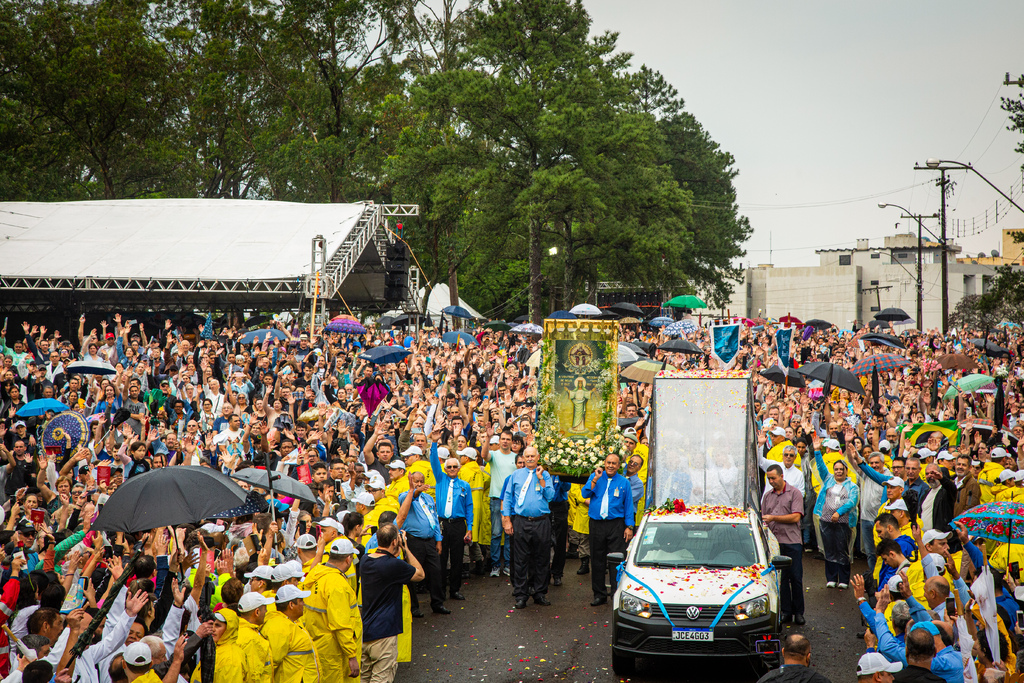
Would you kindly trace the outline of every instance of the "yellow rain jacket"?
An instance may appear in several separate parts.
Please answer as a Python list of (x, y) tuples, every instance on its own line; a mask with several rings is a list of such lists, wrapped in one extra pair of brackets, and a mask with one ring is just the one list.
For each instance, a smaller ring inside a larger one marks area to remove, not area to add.
[[(405, 475), (391, 483), (385, 488), (385, 498), (390, 498), (394, 500), (396, 505), (400, 494), (409, 490), (410, 490), (410, 486), (407, 472)], [(378, 507), (383, 500), (377, 502)]]
[(317, 565), (303, 581), (302, 588), (312, 593), (305, 601), (304, 624), (313, 641), (322, 676), (325, 681), (359, 681), (359, 675), (349, 677), (349, 658), (361, 659), (362, 635), (362, 624), (355, 594), (347, 578), (336, 568), (326, 565)]
[(273, 666), (271, 658), (269, 642), (260, 635), (258, 627), (245, 619), (239, 618), (238, 644), (245, 654), (248, 668), (254, 675), (248, 679), (251, 683), (272, 683), (272, 674)]
[(302, 625), (289, 619), (280, 610), (267, 613), (266, 621), (261, 629), (261, 635), (270, 643), (273, 672), (272, 676), (274, 683), (320, 683), (319, 667), (312, 639)]
[[(482, 470), (475, 460), (471, 460), (461, 467), (458, 477), (470, 485), (474, 513), (472, 537), (472, 542), (489, 544), (491, 538), (484, 539), (480, 534), (483, 518), (490, 515), (489, 499), (485, 497), (484, 484), (483, 486), (484, 476)], [(487, 503), (485, 512), (485, 500)]]
[(572, 512), (573, 519), (571, 528), (578, 533), (585, 534), (589, 534), (589, 499), (584, 499), (581, 492), (583, 487), (579, 484), (572, 484), (569, 491), (568, 498)]
[[(254, 671), (249, 667), (245, 653), (238, 643), (239, 620), (235, 612), (225, 608), (216, 612), (225, 618), (226, 629), (216, 644), (216, 665), (214, 673), (214, 683), (255, 683), (260, 672)], [(199, 683), (201, 679), (201, 664), (196, 667), (190, 680), (194, 683)]]

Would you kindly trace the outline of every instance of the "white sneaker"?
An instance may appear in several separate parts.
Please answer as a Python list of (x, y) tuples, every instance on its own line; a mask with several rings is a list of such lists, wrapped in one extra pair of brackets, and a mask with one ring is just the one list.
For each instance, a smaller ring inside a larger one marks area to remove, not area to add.
[(840, 583), (839, 585), (838, 583), (838, 589), (843, 590), (847, 589), (848, 588), (848, 584), (844, 583)]
[(499, 577), (500, 573), (500, 569), (498, 566), (494, 566), (490, 572), (489, 576), (492, 577)]
[(833, 581), (830, 581), (826, 583), (826, 587), (829, 588), (835, 588), (837, 585), (837, 583)]
[(502, 570), (505, 575), (510, 577), (510, 567), (506, 566)]

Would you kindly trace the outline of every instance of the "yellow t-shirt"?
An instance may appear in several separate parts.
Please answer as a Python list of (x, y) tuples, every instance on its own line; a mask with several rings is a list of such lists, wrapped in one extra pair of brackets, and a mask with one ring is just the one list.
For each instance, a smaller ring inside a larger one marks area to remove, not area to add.
[[(825, 464), (827, 470), (831, 473), (835, 462), (843, 459), (843, 454), (840, 452), (827, 452), (822, 454), (822, 459)], [(820, 493), (822, 485), (822, 480), (820, 479), (817, 467), (812, 467), (812, 483), (815, 493)], [(848, 476), (853, 483), (857, 483), (856, 468), (848, 468)]]

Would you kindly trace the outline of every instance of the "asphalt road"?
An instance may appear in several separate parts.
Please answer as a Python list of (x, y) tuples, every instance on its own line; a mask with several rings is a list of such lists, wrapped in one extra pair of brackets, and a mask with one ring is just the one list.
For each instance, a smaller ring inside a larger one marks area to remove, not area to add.
[[(413, 619), (412, 662), (400, 664), (396, 680), (403, 683), (447, 681), (479, 681), (483, 683), (511, 683), (541, 681), (630, 681), (634, 683), (657, 683), (684, 679), (690, 681), (756, 681), (756, 675), (745, 662), (726, 663), (707, 659), (639, 660), (636, 674), (628, 679), (618, 678), (611, 669), (611, 610), (610, 605), (591, 608), (590, 575), (577, 577), (578, 561), (568, 559), (564, 586), (550, 587), (548, 596), (553, 604), (546, 608), (530, 603), (526, 610), (515, 610), (508, 578), (472, 577), (463, 589), (467, 601), (447, 601), (452, 615), (434, 615), (427, 610), (425, 619)], [(835, 683), (853, 679), (857, 659), (863, 651), (863, 640), (857, 637), (861, 623), (852, 592), (825, 588), (824, 563), (804, 556), (804, 582), (806, 597), (806, 627), (796, 627), (812, 641), (812, 666)], [(863, 561), (854, 564), (854, 571), (865, 571)]]

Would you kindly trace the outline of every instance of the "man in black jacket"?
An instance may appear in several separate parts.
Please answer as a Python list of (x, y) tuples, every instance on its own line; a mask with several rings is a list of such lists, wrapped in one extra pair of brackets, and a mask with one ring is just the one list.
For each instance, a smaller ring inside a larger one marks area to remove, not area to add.
[(922, 523), (922, 528), (926, 531), (934, 529), (943, 532), (949, 531), (957, 496), (956, 485), (946, 472), (936, 464), (927, 464), (925, 471), (925, 479), (928, 486), (927, 493), (919, 500), (919, 513)]
[(821, 674), (810, 668), (810, 641), (800, 634), (791, 634), (784, 637), (782, 654), (783, 662), (779, 669), (772, 670), (759, 679), (758, 683), (831, 683), (828, 679)]

